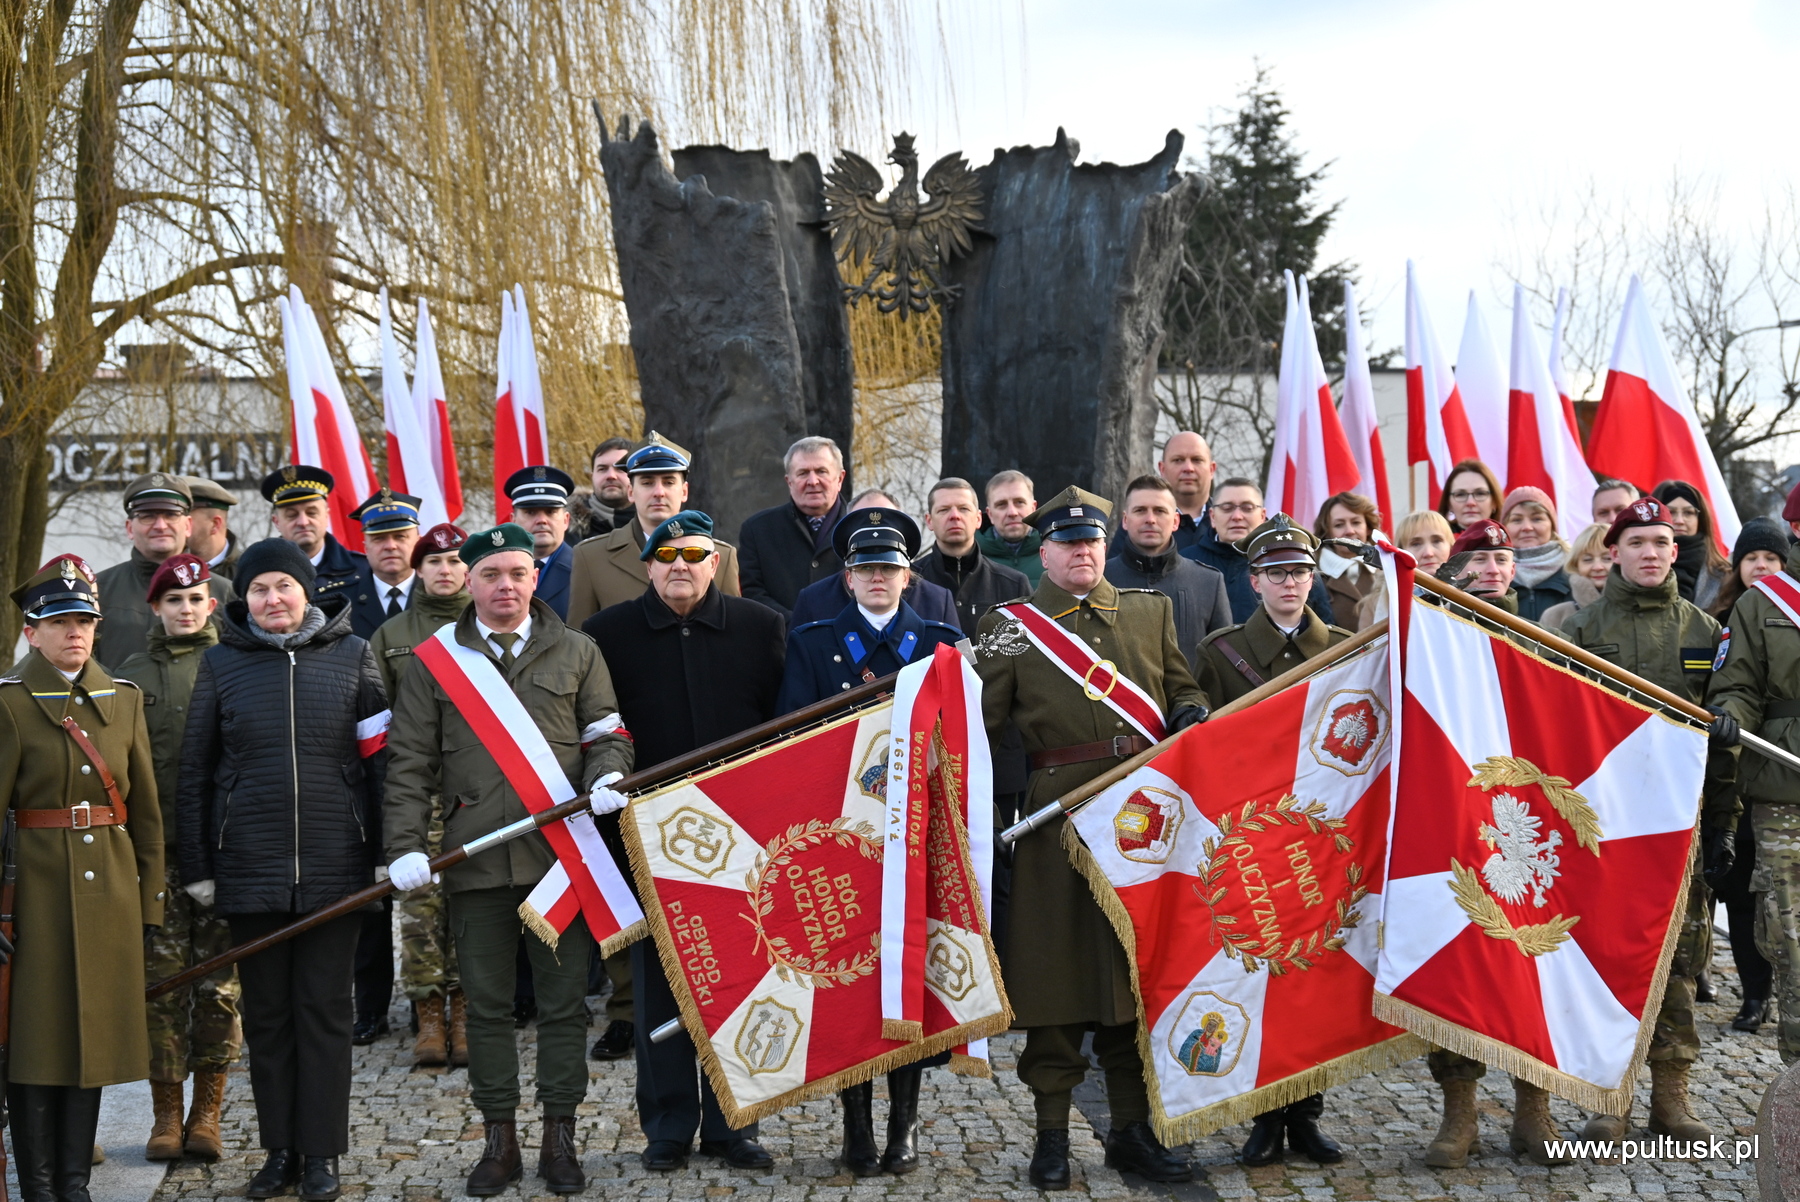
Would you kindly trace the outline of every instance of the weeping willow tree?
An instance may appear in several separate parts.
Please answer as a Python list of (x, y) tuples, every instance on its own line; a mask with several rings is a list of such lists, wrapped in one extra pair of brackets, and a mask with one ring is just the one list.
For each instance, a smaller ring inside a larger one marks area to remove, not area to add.
[[(465, 481), (484, 478), (500, 292), (516, 282), (526, 289), (544, 377), (554, 455), (578, 463), (596, 437), (637, 427), (634, 387), (589, 102), (651, 117), (672, 143), (712, 141), (793, 149), (880, 143), (884, 118), (916, 74), (909, 47), (935, 44), (914, 23), (944, 19), (932, 0), (6, 0), (0, 76), (0, 572), (10, 587), (39, 563), (47, 504), (48, 438), (124, 337), (183, 342), (210, 364), (262, 376), (279, 392), (281, 351), (274, 299), (295, 282), (316, 308), (366, 434), (380, 429), (375, 396), (346, 368), (375, 359), (368, 344), (377, 289), (390, 287), (401, 339), (411, 341), (414, 298), (427, 298), (438, 336)], [(900, 379), (913, 352), (878, 335), (866, 340), (876, 379)], [(10, 609), (0, 623), (0, 648), (11, 648), (18, 618)]]

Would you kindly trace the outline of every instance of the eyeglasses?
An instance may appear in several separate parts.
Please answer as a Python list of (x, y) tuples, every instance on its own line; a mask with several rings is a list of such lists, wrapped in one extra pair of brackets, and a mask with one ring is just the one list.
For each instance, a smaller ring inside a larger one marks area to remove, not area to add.
[(1450, 499), (1455, 502), (1460, 502), (1476, 500), (1487, 500), (1492, 498), (1493, 494), (1489, 489), (1483, 488), (1481, 489), (1452, 491), (1449, 495)]
[(1212, 508), (1223, 514), (1229, 515), (1236, 514), (1253, 515), (1260, 506), (1258, 503), (1242, 502), (1244, 503), (1215, 503)]
[(900, 566), (892, 564), (866, 564), (853, 566), (850, 570), (853, 576), (857, 579), (863, 581), (870, 581), (878, 578), (885, 579), (896, 577), (905, 570)]
[(655, 560), (663, 564), (672, 564), (678, 557), (690, 564), (699, 564), (713, 554), (713, 550), (708, 548), (692, 546), (678, 548), (671, 546), (658, 546), (652, 553)]
[(1291, 582), (1303, 582), (1311, 578), (1314, 573), (1314, 568), (1307, 566), (1289, 568), (1276, 567), (1255, 569), (1266, 580), (1277, 585)]

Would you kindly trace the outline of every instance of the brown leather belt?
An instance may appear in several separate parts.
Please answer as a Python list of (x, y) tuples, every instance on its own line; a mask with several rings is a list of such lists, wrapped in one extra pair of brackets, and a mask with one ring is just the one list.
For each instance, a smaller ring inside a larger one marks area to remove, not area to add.
[(123, 807), (93, 806), (84, 803), (70, 808), (40, 809), (14, 808), (15, 825), (21, 829), (46, 828), (75, 829), (125, 824), (126, 817)]
[(1031, 754), (1028, 758), (1029, 767), (1032, 771), (1108, 758), (1125, 758), (1149, 749), (1153, 744), (1149, 739), (1135, 735), (1123, 735), (1096, 742), (1076, 745)]

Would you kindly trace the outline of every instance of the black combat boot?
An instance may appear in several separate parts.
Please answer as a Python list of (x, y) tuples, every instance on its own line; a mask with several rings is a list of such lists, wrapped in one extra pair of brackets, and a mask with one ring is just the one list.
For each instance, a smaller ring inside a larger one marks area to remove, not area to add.
[(1242, 1164), (1252, 1167), (1266, 1166), (1281, 1160), (1284, 1149), (1286, 1124), (1285, 1107), (1280, 1107), (1259, 1115), (1253, 1120), (1252, 1131), (1244, 1143), (1241, 1153)]
[(1162, 1145), (1147, 1121), (1136, 1120), (1115, 1128), (1106, 1136), (1106, 1163), (1118, 1171), (1134, 1173), (1152, 1182), (1173, 1183), (1191, 1181), (1193, 1173), (1191, 1162)]
[(91, 1202), (88, 1185), (94, 1160), (95, 1141), (102, 1093), (100, 1088), (58, 1087), (54, 1183), (57, 1202)]
[(1044, 1191), (1061, 1191), (1070, 1189), (1069, 1134), (1067, 1128), (1038, 1130), (1036, 1137), (1036, 1145), (1029, 1169), (1029, 1179), (1032, 1185)]
[(844, 1139), (841, 1158), (845, 1167), (857, 1177), (870, 1177), (881, 1173), (881, 1164), (874, 1138), (872, 1110), (872, 1083), (865, 1082), (840, 1092), (839, 1098), (843, 1108)]
[(15, 1166), (19, 1182), (20, 1202), (54, 1202), (54, 1187), (56, 1156), (56, 1136), (59, 1087), (9, 1084), (6, 1089)]
[(890, 1106), (887, 1127), (887, 1147), (880, 1163), (885, 1172), (901, 1175), (913, 1172), (919, 1165), (916, 1143), (918, 1124), (918, 1106), (923, 1070), (915, 1065), (890, 1072), (887, 1077), (890, 1098)]
[(1344, 1154), (1338, 1144), (1323, 1133), (1317, 1124), (1323, 1110), (1323, 1093), (1308, 1096), (1284, 1108), (1287, 1140), (1289, 1146), (1319, 1164), (1335, 1164), (1344, 1160)]

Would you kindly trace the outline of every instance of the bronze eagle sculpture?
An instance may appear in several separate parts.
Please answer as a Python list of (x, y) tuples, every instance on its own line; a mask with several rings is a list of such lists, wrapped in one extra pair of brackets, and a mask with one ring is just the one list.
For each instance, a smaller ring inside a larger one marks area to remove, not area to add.
[(868, 271), (860, 283), (843, 285), (843, 300), (852, 306), (864, 297), (873, 297), (882, 313), (898, 312), (903, 321), (911, 313), (927, 313), (933, 301), (953, 303), (958, 289), (940, 282), (945, 263), (972, 248), (971, 233), (977, 230), (982, 217), (980, 173), (971, 169), (959, 152), (941, 157), (924, 176), (922, 198), (913, 135), (897, 134), (888, 161), (900, 167), (903, 174), (884, 200), (879, 199), (884, 177), (873, 164), (851, 151), (841, 150), (827, 175), (824, 189), (825, 219), (837, 260)]

